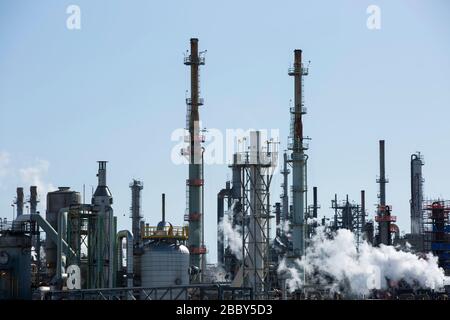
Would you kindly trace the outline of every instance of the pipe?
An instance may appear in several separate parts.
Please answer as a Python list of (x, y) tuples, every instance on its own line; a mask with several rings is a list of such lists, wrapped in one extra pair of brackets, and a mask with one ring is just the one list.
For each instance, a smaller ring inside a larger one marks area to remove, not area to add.
[(385, 206), (386, 202), (386, 192), (385, 185), (386, 181), (385, 176), (385, 141), (380, 139), (379, 144), (379, 151), (380, 171), (380, 177), (379, 181), (380, 185), (380, 204), (381, 206)]
[[(202, 182), (201, 191), (201, 200), (202, 198), (201, 207), (201, 213), (202, 211), (201, 220), (201, 227), (202, 225), (201, 234), (201, 247), (204, 248), (205, 246), (204, 225), (205, 227), (204, 218), (204, 211), (205, 213), (204, 206), (204, 183), (203, 184)], [(202, 161), (201, 166), (202, 164), (201, 171), (201, 180), (204, 182), (204, 155), (205, 149), (206, 148), (202, 147)], [(206, 270), (206, 258), (202, 258), (201, 262), (202, 264), (202, 270)], [(200, 276), (203, 278), (203, 275)]]
[[(378, 213), (378, 216), (385, 216), (391, 214), (386, 209), (386, 185), (387, 181), (385, 175), (385, 141), (380, 139), (379, 143), (379, 147), (380, 175), (379, 179), (380, 189), (380, 201)], [(390, 221), (383, 220), (378, 223), (379, 232), (378, 235), (380, 244), (390, 245), (391, 243), (390, 225)]]
[(165, 219), (165, 193), (163, 193), (162, 196), (162, 218), (163, 226), (166, 220)]
[(35, 186), (31, 186), (30, 189), (30, 214), (36, 214), (37, 210), (37, 202), (38, 204), (37, 195), (37, 187)]
[(17, 205), (17, 211), (16, 209), (17, 215), (17, 217), (21, 216), (23, 214), (24, 200), (24, 194), (23, 189), (22, 187), (18, 187), (16, 190), (16, 193), (17, 195), (15, 204)]
[(114, 249), (116, 244), (115, 242), (116, 238), (112, 235), (116, 234), (116, 220), (113, 213), (113, 209), (110, 207), (108, 211), (110, 224), (109, 225), (110, 228), (109, 233), (109, 245), (108, 266), (108, 273), (109, 271), (108, 278), (108, 287), (111, 288), (115, 287), (116, 278), (114, 270), (115, 269), (114, 258)]
[(106, 165), (107, 161), (98, 161), (99, 165), (98, 174), (97, 173), (98, 181), (98, 186), (107, 186), (106, 179)]
[(224, 254), (225, 250), (224, 237), (223, 229), (224, 209), (224, 201), (225, 197), (228, 198), (228, 209), (230, 208), (232, 195), (232, 190), (230, 187), (230, 182), (227, 180), (225, 189), (221, 189), (217, 195), (217, 227), (218, 225), (217, 234), (217, 258), (218, 264), (225, 264)]
[(277, 202), (275, 204), (275, 209), (276, 227), (276, 233), (279, 237), (281, 234), (281, 230), (283, 229), (281, 226), (281, 203)]
[(127, 230), (122, 230), (117, 233), (118, 256), (119, 267), (122, 267), (122, 242), (125, 237), (127, 246), (126, 253), (127, 257), (126, 260), (126, 268), (127, 272), (126, 276), (127, 280), (127, 287), (129, 288), (133, 287), (134, 268), (133, 259), (133, 237), (131, 233)]
[(224, 215), (224, 200), (226, 193), (226, 189), (222, 189), (217, 195), (217, 250), (217, 260), (218, 264), (224, 265), (224, 253), (225, 249), (224, 244), (223, 221)]
[(361, 190), (361, 224), (364, 228), (365, 224), (365, 218), (366, 214), (365, 207), (365, 190)]
[(288, 156), (286, 152), (283, 155), (283, 171), (281, 172), (283, 176), (283, 183), (282, 187), (283, 191), (282, 197), (282, 216), (281, 221), (284, 223), (289, 220), (289, 196), (288, 187), (289, 183), (288, 178), (290, 172), (288, 168)]
[(317, 198), (317, 187), (313, 187), (313, 218), (317, 218), (317, 211), (318, 207)]
[(422, 168), (423, 164), (422, 159), (420, 153), (411, 155), (411, 164), (410, 162), (411, 170), (411, 197), (410, 204), (411, 226), (411, 234), (419, 235), (423, 233), (422, 220), (422, 211), (423, 191), (423, 187)]
[(63, 234), (65, 233), (65, 229), (66, 223), (64, 223), (64, 220), (66, 220), (69, 209), (68, 207), (64, 208), (61, 208), (58, 213), (57, 220), (58, 227), (57, 240), (57, 260), (56, 279), (61, 281), (62, 277), (62, 260), (63, 248), (62, 243), (64, 239), (63, 238)]
[(338, 207), (337, 198), (337, 194), (335, 194), (334, 203), (335, 212), (334, 217), (334, 226), (335, 230), (337, 230), (338, 224), (338, 213), (337, 215)]
[(139, 247), (141, 240), (141, 224), (142, 220), (141, 207), (141, 192), (143, 188), (143, 183), (140, 181), (132, 179), (134, 180), (130, 183), (131, 195), (132, 199), (131, 204), (131, 210), (132, 228), (133, 240), (135, 248)]

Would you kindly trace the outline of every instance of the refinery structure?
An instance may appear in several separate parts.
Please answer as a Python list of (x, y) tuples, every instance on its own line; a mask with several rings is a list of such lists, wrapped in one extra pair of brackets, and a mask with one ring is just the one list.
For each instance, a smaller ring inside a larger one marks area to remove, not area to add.
[[(234, 300), (269, 299), (446, 299), (449, 291), (450, 259), (450, 201), (443, 199), (429, 200), (424, 194), (423, 157), (419, 152), (411, 154), (411, 198), (410, 202), (411, 232), (405, 235), (400, 234), (387, 189), (385, 141), (379, 140), (379, 172), (375, 181), (379, 186), (379, 201), (374, 216), (366, 208), (364, 189), (355, 200), (345, 194), (336, 194), (330, 206), (319, 205), (320, 186), (308, 186), (308, 156), (309, 139), (304, 133), (303, 123), (307, 110), (304, 101), (304, 81), (310, 67), (303, 62), (302, 50), (295, 50), (292, 67), (287, 70), (293, 81), (293, 107), (286, 109), (286, 125), (291, 127), (286, 151), (280, 153), (277, 142), (265, 140), (260, 131), (250, 131), (248, 139), (249, 143), (245, 150), (235, 150), (232, 163), (223, 169), (230, 171), (230, 181), (224, 181), (224, 188), (217, 191), (217, 212), (204, 212), (205, 181), (204, 166), (205, 137), (200, 126), (200, 109), (204, 102), (200, 95), (199, 72), (205, 61), (204, 51), (199, 51), (199, 40), (194, 38), (190, 40), (190, 52), (183, 60), (190, 73), (190, 95), (186, 100), (187, 109), (185, 147), (180, 152), (188, 161), (187, 179), (180, 178), (180, 183), (186, 184), (186, 212), (181, 212), (178, 226), (166, 220), (165, 195), (161, 196), (161, 220), (155, 227), (146, 223), (141, 208), (141, 194), (145, 183), (133, 178), (130, 184), (130, 203), (131, 230), (118, 230), (114, 207), (114, 196), (107, 184), (107, 161), (98, 161), (98, 184), (89, 202), (79, 192), (64, 185), (46, 195), (46, 213), (37, 211), (38, 191), (35, 185), (29, 187), (29, 198), (25, 194), (28, 189), (17, 188), (14, 204), (16, 214), (12, 221), (0, 220), (0, 299), (99, 300), (190, 300), (217, 299)], [(372, 250), (382, 250), (394, 255), (399, 251), (412, 261), (434, 264), (437, 272), (442, 274), (442, 282), (434, 285), (420, 279), (424, 273), (406, 269), (404, 277), (382, 271), (379, 285), (362, 293), (354, 289), (351, 278), (342, 279), (314, 264), (318, 237), (322, 237), (323, 243), (329, 243), (348, 231), (355, 237), (356, 257)], [(205, 240), (205, 215), (217, 215), (217, 264), (208, 264), (208, 249)], [(280, 194), (272, 184), (274, 174), (281, 174), (283, 182)], [(281, 162), (279, 173), (274, 168)]]

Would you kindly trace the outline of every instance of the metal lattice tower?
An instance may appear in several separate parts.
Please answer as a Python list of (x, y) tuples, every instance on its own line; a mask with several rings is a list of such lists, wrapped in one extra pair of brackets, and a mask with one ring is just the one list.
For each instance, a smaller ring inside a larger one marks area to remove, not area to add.
[(436, 200), (425, 201), (423, 207), (425, 212), (423, 221), (424, 243), (425, 251), (430, 251), (438, 257), (439, 266), (445, 270), (446, 275), (450, 275), (450, 221), (449, 217), (450, 209), (450, 201), (438, 199)]
[[(248, 287), (252, 287), (256, 295), (260, 297), (268, 294), (270, 289), (269, 272), (270, 256), (269, 252), (270, 246), (270, 219), (274, 217), (271, 215), (270, 194), (270, 186), (272, 179), (273, 169), (277, 162), (278, 152), (268, 141), (266, 149), (262, 148), (260, 132), (250, 132), (250, 151), (235, 154), (235, 161), (233, 165), (234, 172), (238, 171), (240, 174), (240, 178), (233, 181), (239, 181), (240, 197), (238, 201), (240, 210), (236, 213), (240, 216), (233, 219), (242, 221), (242, 262), (240, 272), (242, 279), (241, 285)], [(233, 189), (238, 186), (233, 185)]]

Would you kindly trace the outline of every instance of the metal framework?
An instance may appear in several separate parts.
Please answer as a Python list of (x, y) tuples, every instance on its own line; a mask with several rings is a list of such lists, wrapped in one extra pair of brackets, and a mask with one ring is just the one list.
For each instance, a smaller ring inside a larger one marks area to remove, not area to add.
[(240, 173), (240, 210), (236, 212), (242, 217), (234, 217), (234, 220), (242, 221), (242, 261), (241, 270), (243, 278), (242, 285), (253, 288), (256, 296), (262, 293), (267, 295), (270, 289), (269, 267), (270, 263), (270, 256), (269, 252), (270, 246), (270, 219), (275, 217), (271, 215), (270, 194), (270, 185), (272, 180), (273, 168), (277, 162), (278, 153), (275, 146), (273, 149), (269, 141), (264, 151), (260, 144), (260, 132), (256, 131), (250, 133), (251, 142), (250, 151), (237, 153), (235, 158), (234, 169), (238, 169)]
[[(99, 227), (104, 225), (103, 217), (95, 210), (93, 206), (84, 204), (85, 205), (76, 205), (69, 207), (67, 218), (67, 230), (62, 234), (63, 239), (67, 239), (67, 242), (72, 250), (69, 250), (66, 257), (66, 266), (73, 265), (81, 266), (87, 264), (87, 273), (85, 276), (87, 288), (92, 288), (101, 287), (104, 277), (105, 266), (102, 251), (104, 241), (103, 228)], [(116, 268), (116, 264), (113, 257), (112, 263), (114, 264), (113, 271), (115, 274)], [(114, 217), (114, 230), (116, 223)]]
[(450, 201), (446, 200), (430, 200), (424, 202), (424, 208), (425, 212), (423, 225), (424, 235), (424, 242), (425, 250), (433, 252), (438, 258), (439, 264), (449, 275), (450, 271), (450, 222), (449, 218), (450, 208)]
[(365, 213), (362, 209), (361, 205), (349, 200), (348, 194), (346, 196), (346, 200), (338, 201), (336, 193), (335, 198), (331, 202), (331, 208), (335, 210), (332, 230), (344, 229), (348, 229), (356, 235), (357, 243), (359, 245), (363, 239), (362, 235), (363, 233), (365, 218)]
[(232, 287), (228, 285), (223, 285), (217, 284), (215, 285), (195, 285), (183, 286), (146, 288), (142, 287), (126, 288), (102, 289), (73, 290), (67, 291), (54, 291), (42, 292), (41, 299), (44, 300), (137, 300), (136, 296), (140, 300), (163, 300), (167, 299), (174, 300), (186, 300), (185, 297), (189, 297), (188, 300), (202, 300), (206, 299), (221, 300), (253, 300), (253, 292), (252, 288), (240, 287)]

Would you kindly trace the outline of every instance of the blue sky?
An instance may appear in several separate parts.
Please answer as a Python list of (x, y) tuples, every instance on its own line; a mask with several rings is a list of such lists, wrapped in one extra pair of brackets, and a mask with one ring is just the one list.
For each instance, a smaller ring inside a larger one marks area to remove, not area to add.
[[(108, 183), (113, 194), (120, 228), (132, 228), (129, 217), (130, 193), (128, 185), (133, 177), (144, 180), (143, 211), (147, 221), (154, 225), (160, 218), (160, 193), (166, 192), (168, 218), (175, 224), (181, 224), (184, 216), (186, 167), (173, 165), (169, 156), (175, 144), (170, 138), (172, 131), (185, 125), (185, 93), (189, 86), (189, 72), (181, 61), (192, 37), (198, 37), (200, 49), (207, 49), (206, 64), (201, 71), (201, 91), (206, 103), (200, 112), (204, 127), (222, 129), (280, 129), (284, 149), (289, 128), (289, 101), (293, 96), (293, 83), (287, 72), (296, 48), (303, 49), (305, 60), (311, 60), (310, 74), (305, 81), (305, 102), (309, 112), (304, 121), (306, 134), (311, 137), (309, 156), (309, 186), (319, 186), (320, 215), (331, 216), (330, 201), (336, 192), (343, 199), (348, 192), (351, 199), (358, 200), (360, 190), (365, 189), (369, 214), (373, 216), (378, 188), (375, 182), (378, 171), (378, 139), (386, 139), (386, 168), (390, 182), (387, 187), (387, 198), (402, 230), (409, 231), (409, 161), (411, 152), (420, 151), (425, 155), (425, 194), (427, 198), (440, 197), (450, 199), (448, 160), (450, 156), (450, 80), (450, 4), (445, 0), (377, 1), (225, 1), (62, 1), (26, 1), (0, 0), (0, 217), (11, 217), (11, 203), (17, 186), (29, 187), (30, 183), (37, 182), (46, 190), (58, 186), (69, 186), (80, 191), (96, 185), (97, 160), (108, 160)], [(212, 165), (205, 168), (206, 239), (210, 262), (216, 261), (216, 194), (230, 175), (227, 165)], [(367, 8), (372, 3), (381, 8), (381, 30), (370, 30), (366, 28)], [(66, 9), (71, 3), (81, 7), (81, 30), (68, 30)], [(272, 202), (278, 201), (280, 177), (275, 176), (272, 186)]]

